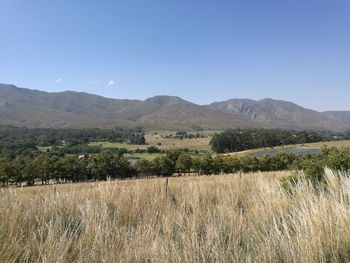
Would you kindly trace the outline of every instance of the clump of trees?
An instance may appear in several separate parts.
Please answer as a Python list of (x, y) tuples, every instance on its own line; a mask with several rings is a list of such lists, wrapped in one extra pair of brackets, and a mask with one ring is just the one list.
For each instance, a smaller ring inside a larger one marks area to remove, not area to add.
[(305, 143), (318, 142), (322, 141), (329, 140), (329, 135), (323, 133), (319, 133), (311, 131), (296, 131), (274, 130), (263, 130), (265, 129), (257, 130), (236, 130), (230, 129), (221, 133), (214, 135), (210, 143), (213, 151), (219, 153), (234, 152), (251, 149), (270, 147), (292, 144), (301, 144)]
[(61, 183), (85, 181), (107, 180), (108, 178), (115, 179), (124, 179), (135, 175), (134, 169), (130, 164), (127, 158), (119, 154), (114, 154), (108, 151), (93, 155), (79, 158), (77, 155), (66, 155), (62, 157), (48, 153), (38, 155), (34, 158), (19, 156), (16, 159), (9, 161), (0, 160), (0, 181), (3, 185), (14, 184), (20, 185), (24, 182), (28, 185), (34, 185), (35, 181), (39, 181), (43, 184), (46, 184), (50, 181)]
[(175, 134), (161, 135), (162, 138), (169, 138), (180, 139), (180, 140), (184, 139), (188, 139), (203, 138), (208, 137), (205, 134), (197, 132), (195, 133), (189, 133), (185, 131), (177, 131)]
[(350, 170), (350, 147), (336, 148), (334, 147), (330, 148), (324, 147), (319, 154), (306, 154), (302, 159), (301, 157), (298, 161), (294, 161), (292, 165), (291, 164), (291, 169), (300, 171), (300, 170), (304, 172), (305, 176), (312, 181), (315, 182), (324, 181), (324, 172), (325, 166), (333, 170), (342, 171), (348, 173)]
[(19, 155), (25, 155), (34, 156), (40, 153), (38, 147), (52, 146), (54, 151), (61, 155), (68, 154), (73, 154), (84, 153), (88, 154), (102, 152), (99, 147), (88, 146), (88, 143), (95, 141), (103, 141), (124, 143), (137, 144), (141, 145), (145, 144), (144, 132), (141, 128), (129, 129), (123, 129), (119, 128), (111, 129), (62, 129), (40, 128), (34, 129), (13, 127), (11, 126), (0, 126), (0, 157), (7, 159), (14, 159)]

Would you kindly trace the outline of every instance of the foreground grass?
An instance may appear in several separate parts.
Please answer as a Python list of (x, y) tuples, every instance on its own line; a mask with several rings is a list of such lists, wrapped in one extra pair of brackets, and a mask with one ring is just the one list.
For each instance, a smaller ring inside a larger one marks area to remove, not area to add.
[(239, 175), (171, 178), (169, 183), (168, 194), (164, 192), (164, 179), (122, 181), (91, 184), (77, 184), (17, 189), (0, 189), (0, 260), (4, 262), (142, 262), (212, 262), (222, 261), (255, 262), (329, 262), (349, 261), (350, 257), (349, 243), (350, 237), (350, 179), (346, 177), (339, 177), (327, 170), (327, 181), (325, 185), (315, 188), (305, 180), (295, 185), (282, 185), (281, 180), (289, 173), (244, 174), (240, 180)]

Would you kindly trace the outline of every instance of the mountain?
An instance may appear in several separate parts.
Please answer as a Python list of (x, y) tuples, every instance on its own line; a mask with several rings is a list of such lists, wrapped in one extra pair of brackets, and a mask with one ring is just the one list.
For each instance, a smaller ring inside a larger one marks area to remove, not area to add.
[(112, 99), (80, 92), (69, 91), (56, 93), (51, 93), (21, 88), (11, 85), (0, 84), (0, 124), (9, 124), (17, 126), (38, 127), (100, 127), (104, 128), (119, 127), (133, 127), (140, 126), (152, 129), (190, 129), (198, 127), (207, 128), (217, 128), (221, 129), (231, 127), (260, 127), (257, 123), (247, 120), (240, 116), (231, 117), (233, 115), (223, 113), (219, 111), (200, 106), (173, 96), (158, 96), (147, 99), (145, 101), (135, 100), (130, 100)]
[(322, 113), (329, 118), (335, 119), (339, 121), (343, 122), (349, 125), (350, 125), (350, 111), (327, 111)]
[(209, 129), (242, 128), (270, 128), (293, 129), (342, 130), (348, 129), (350, 124), (343, 121), (312, 110), (305, 109), (293, 103), (268, 99), (259, 101), (235, 99), (223, 102), (217, 102), (210, 105), (198, 105), (174, 96), (157, 96), (144, 100), (112, 99), (86, 93), (69, 91), (52, 93), (21, 88), (11, 85), (0, 84), (0, 124), (9, 124), (17, 126), (38, 127), (99, 127), (103, 128), (120, 127), (133, 127), (140, 126), (150, 129), (162, 129), (181, 130), (198, 128)]
[(328, 116), (314, 110), (306, 109), (291, 102), (269, 99), (265, 99), (257, 101), (245, 99), (233, 99), (221, 102), (214, 102), (207, 107), (219, 110), (225, 113), (229, 113), (235, 115), (240, 115), (248, 119), (254, 120), (265, 123), (268, 126), (272, 128), (291, 129), (325, 130), (345, 130), (349, 128), (350, 123), (344, 123), (344, 121)]

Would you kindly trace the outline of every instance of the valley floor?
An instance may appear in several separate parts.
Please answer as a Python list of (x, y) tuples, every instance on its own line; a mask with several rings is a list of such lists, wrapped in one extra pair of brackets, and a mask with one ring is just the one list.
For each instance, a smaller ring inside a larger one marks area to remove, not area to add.
[(167, 190), (164, 178), (93, 183), (87, 183), (0, 190), (0, 262), (7, 262), (196, 262), (221, 262), (225, 261), (246, 262), (337, 262), (350, 260), (348, 245), (350, 241), (350, 179), (346, 176), (339, 176), (328, 170), (326, 183), (316, 187), (304, 180), (296, 184), (287, 183), (288, 172), (261, 173), (238, 175), (187, 177), (170, 178)]

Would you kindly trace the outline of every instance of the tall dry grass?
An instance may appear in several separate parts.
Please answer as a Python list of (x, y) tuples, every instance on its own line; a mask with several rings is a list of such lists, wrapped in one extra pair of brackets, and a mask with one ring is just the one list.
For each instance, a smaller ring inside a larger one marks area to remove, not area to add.
[(168, 195), (164, 195), (164, 179), (158, 179), (90, 184), (84, 184), (16, 189), (4, 189), (0, 191), (0, 258), (2, 262), (214, 262), (330, 262), (349, 261), (350, 254), (350, 179), (327, 170), (327, 179), (325, 185), (316, 188), (304, 180), (295, 185), (282, 185), (280, 178), (284, 174), (246, 174), (240, 179), (238, 175), (182, 178), (170, 179)]

